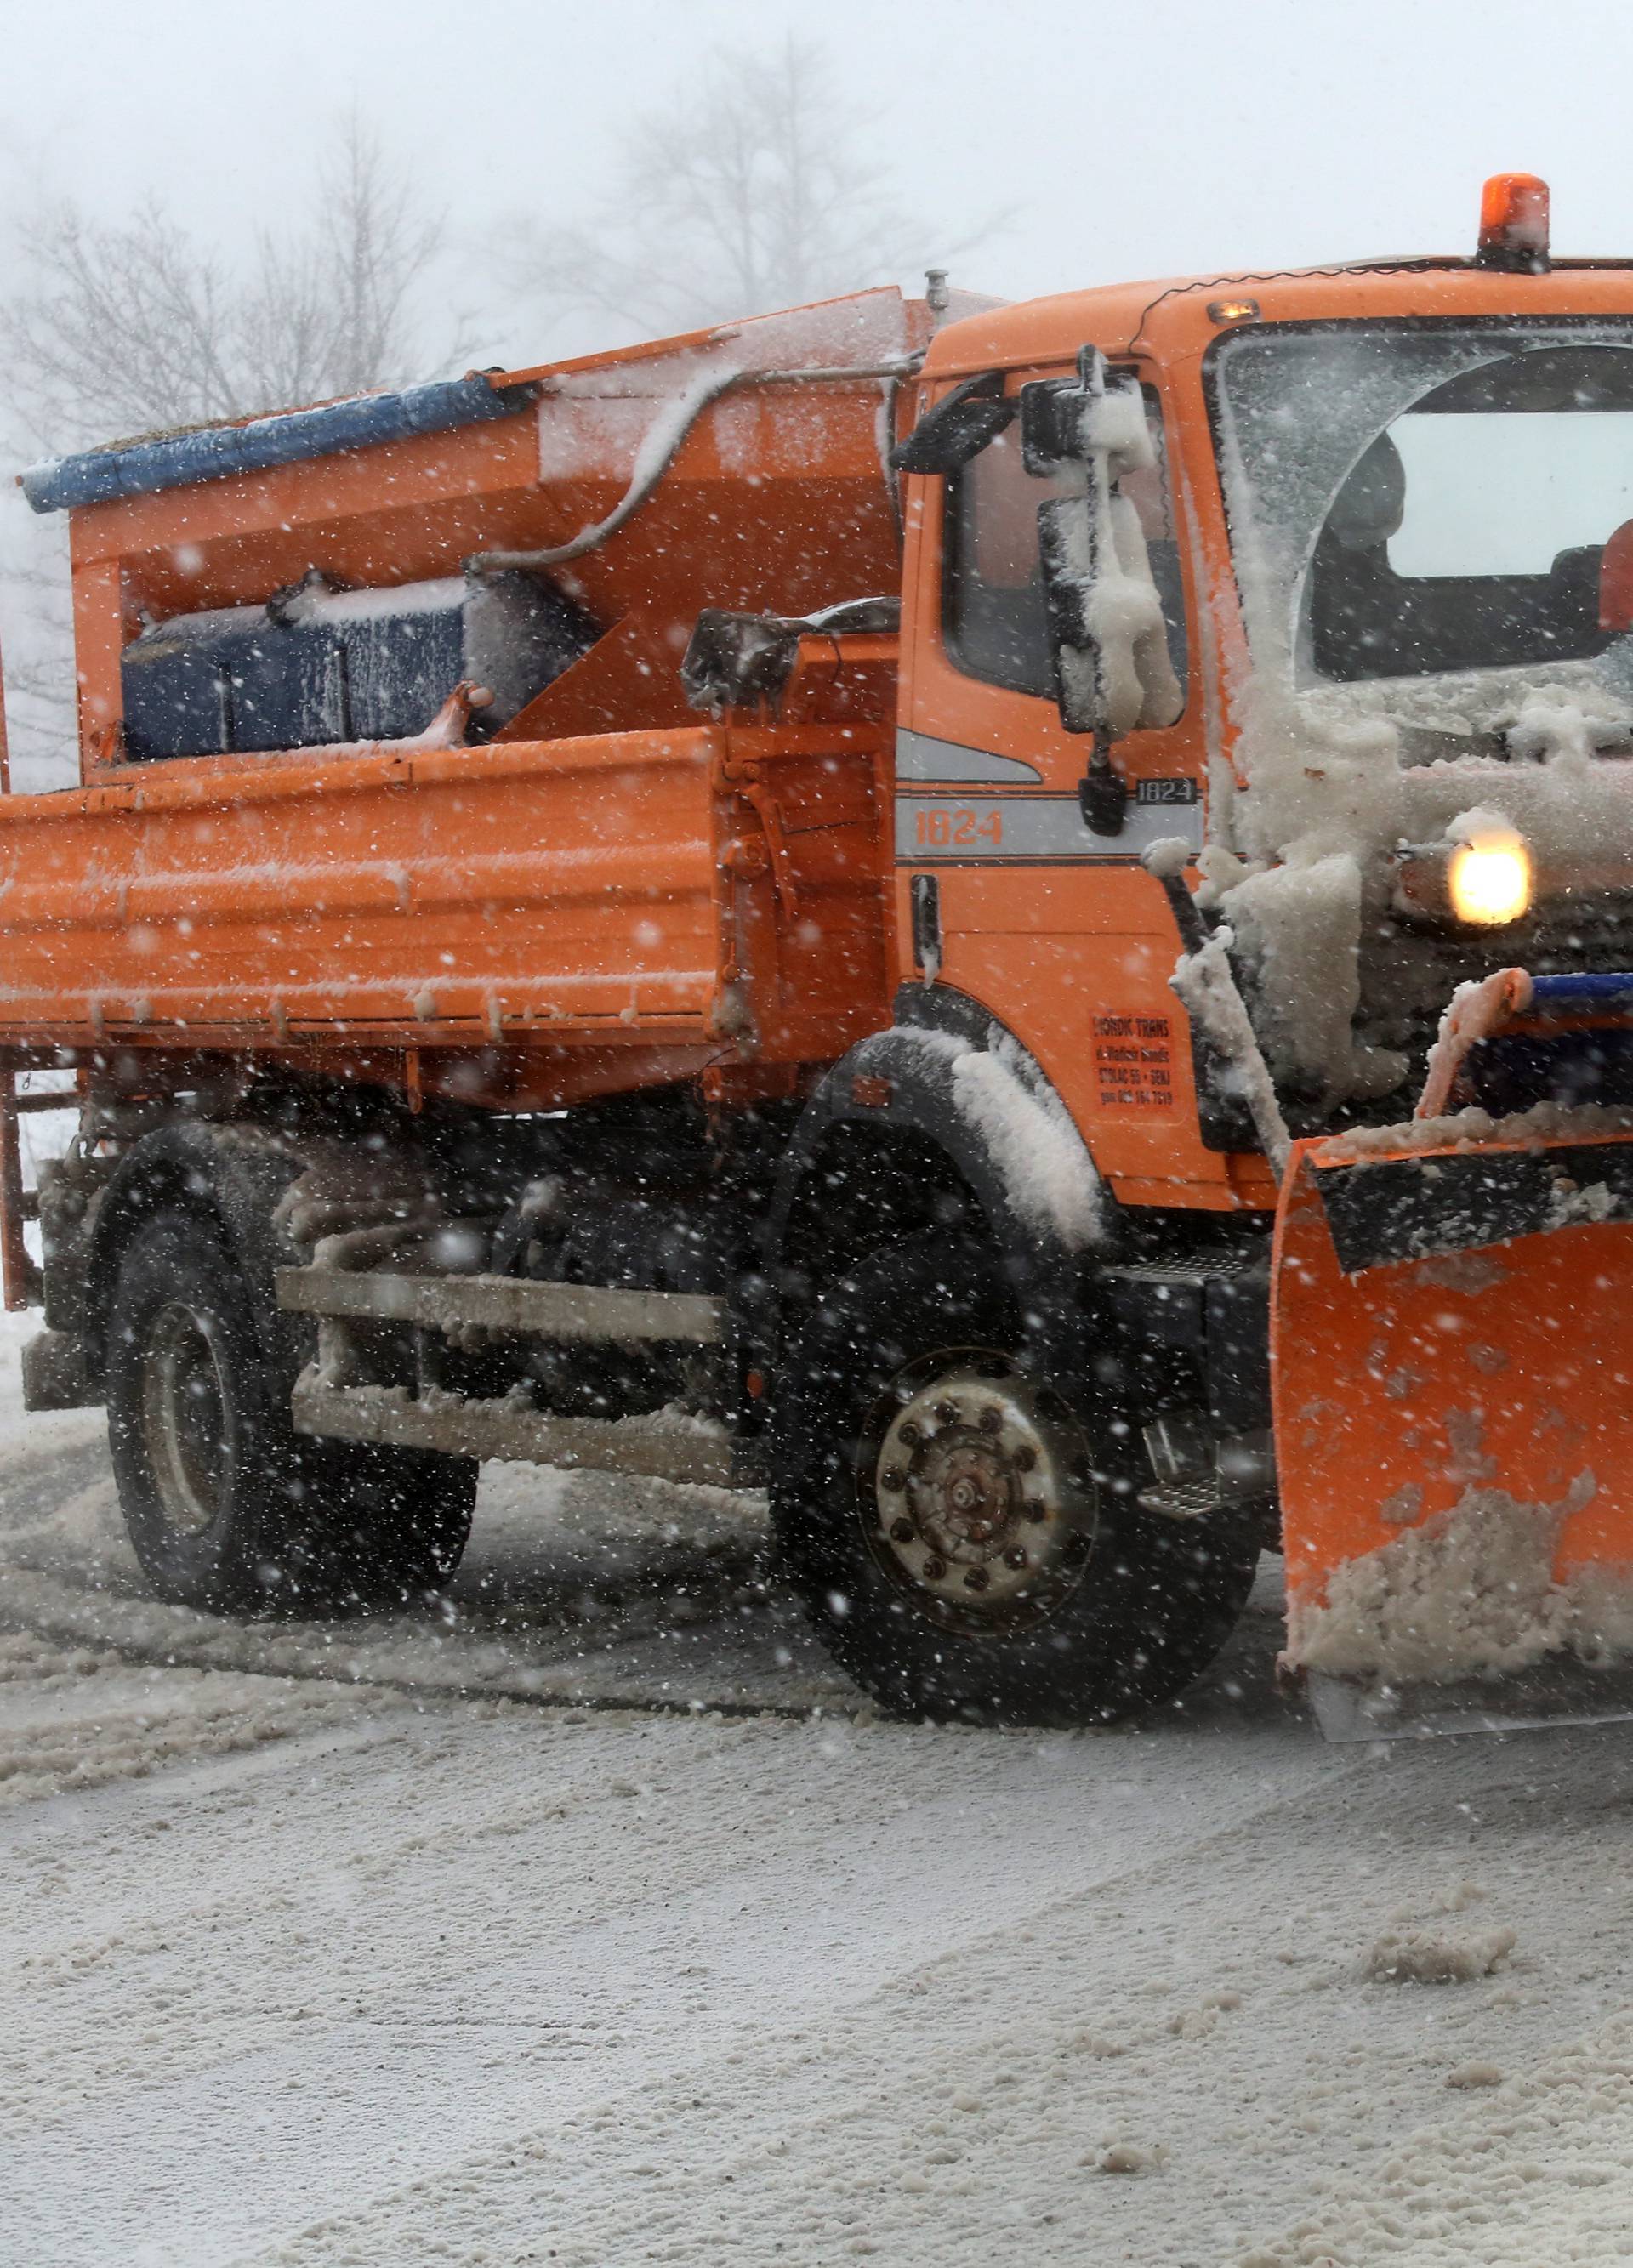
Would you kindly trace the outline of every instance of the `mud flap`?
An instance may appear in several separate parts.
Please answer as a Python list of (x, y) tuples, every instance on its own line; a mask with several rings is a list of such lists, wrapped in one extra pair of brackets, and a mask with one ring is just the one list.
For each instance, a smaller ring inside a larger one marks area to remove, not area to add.
[(1633, 1138), (1503, 1140), (1496, 1130), (1480, 1145), (1361, 1152), (1339, 1142), (1298, 1144), (1283, 1182), (1273, 1261), (1271, 1330), (1274, 1407), (1288, 1585), (1287, 1663), (1307, 1675), (1323, 1729), (1338, 1739), (1633, 1715), (1633, 1679), (1614, 1674), (1633, 1649)]

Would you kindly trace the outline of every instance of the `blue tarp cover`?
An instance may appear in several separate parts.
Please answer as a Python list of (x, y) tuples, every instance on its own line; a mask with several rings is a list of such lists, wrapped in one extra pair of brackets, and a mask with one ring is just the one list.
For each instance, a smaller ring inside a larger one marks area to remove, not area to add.
[(527, 388), (495, 389), (483, 375), (474, 375), (265, 416), (243, 423), (196, 430), (44, 461), (24, 473), (21, 483), (30, 505), (41, 513), (206, 482), (408, 438), (515, 413), (530, 399)]

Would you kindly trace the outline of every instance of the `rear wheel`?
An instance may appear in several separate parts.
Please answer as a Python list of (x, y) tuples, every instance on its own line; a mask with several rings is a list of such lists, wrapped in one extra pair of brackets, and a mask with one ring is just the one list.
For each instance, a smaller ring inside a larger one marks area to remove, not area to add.
[(778, 1425), (772, 1506), (785, 1564), (824, 1641), (856, 1681), (898, 1713), (1031, 1723), (1104, 1722), (1175, 1695), (1213, 1658), (1245, 1604), (1258, 1556), (1255, 1540), (1235, 1522), (1185, 1528), (1142, 1514), (1112, 1485), (1116, 1450), (1064, 1396), (1027, 1373), (1019, 1307), (992, 1252), (926, 1237), (876, 1252), (827, 1292), (794, 1351)]
[(406, 1599), (438, 1587), (456, 1568), (470, 1528), (477, 1473), (473, 1461), (310, 1439), (295, 1433), (289, 1414), (295, 1356), (280, 1343), (281, 1317), (257, 1313), (257, 1297), (212, 1220), (179, 1209), (159, 1214), (132, 1238), (119, 1264), (108, 1330), (107, 1400), (111, 1454), (126, 1524), (142, 1568), (161, 1595), (196, 1608), (311, 1612)]

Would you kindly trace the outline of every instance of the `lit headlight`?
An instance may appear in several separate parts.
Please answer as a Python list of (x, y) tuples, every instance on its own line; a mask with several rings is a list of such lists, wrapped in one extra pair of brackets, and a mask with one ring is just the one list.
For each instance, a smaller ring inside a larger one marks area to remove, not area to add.
[(1459, 921), (1472, 925), (1494, 926), (1512, 923), (1527, 912), (1533, 895), (1533, 869), (1529, 851), (1519, 836), (1492, 833), (1457, 846), (1448, 860), (1446, 883), (1452, 910)]

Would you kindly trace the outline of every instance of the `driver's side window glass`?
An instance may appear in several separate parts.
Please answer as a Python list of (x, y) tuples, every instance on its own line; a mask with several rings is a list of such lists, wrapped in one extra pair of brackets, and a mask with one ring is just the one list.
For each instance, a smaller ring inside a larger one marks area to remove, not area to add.
[[(1081, 486), (1081, 475), (1054, 480), (1030, 475), (1023, 466), (1018, 419), (947, 482), (943, 623), (946, 647), (957, 667), (972, 677), (1023, 693), (1050, 698), (1054, 690), (1046, 608), (1039, 563), (1038, 509), (1046, 500)], [(1135, 508), (1161, 604), (1172, 665), (1182, 695), (1187, 680), (1183, 590), (1157, 397), (1149, 387), (1143, 393), (1156, 453), (1152, 468), (1123, 475), (1119, 490)]]

